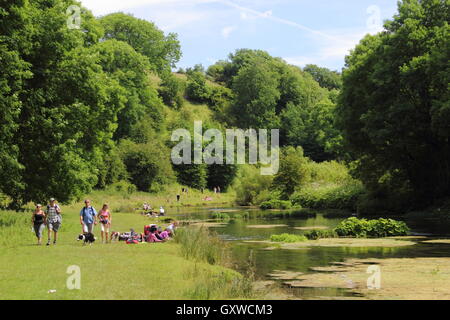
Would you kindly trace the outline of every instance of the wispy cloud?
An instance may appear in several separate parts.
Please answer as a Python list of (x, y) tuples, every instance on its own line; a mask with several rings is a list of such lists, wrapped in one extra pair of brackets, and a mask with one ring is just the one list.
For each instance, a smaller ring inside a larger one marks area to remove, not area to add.
[(92, 10), (94, 14), (98, 15), (102, 15), (114, 12), (132, 9), (141, 7), (146, 6), (153, 6), (172, 5), (176, 4), (183, 5), (194, 5), (204, 3), (214, 2), (217, 0), (125, 0), (80, 0), (83, 5)]
[(221, 32), (223, 37), (226, 38), (228, 38), (232, 32), (236, 30), (237, 28), (234, 26), (226, 26), (228, 27), (224, 27)]
[(218, 2), (231, 7), (235, 8), (241, 12), (241, 17), (248, 17), (248, 14), (254, 15), (254, 16), (267, 19), (278, 23), (290, 26), (327, 39), (338, 41), (342, 41), (344, 40), (334, 36), (323, 32), (322, 31), (313, 29), (293, 21), (281, 18), (274, 16), (270, 10), (263, 12), (246, 7), (239, 5), (234, 2), (227, 0), (215, 0)]
[(332, 68), (331, 66), (335, 64), (337, 60), (342, 60), (358, 43), (365, 35), (369, 33), (367, 30), (336, 30), (339, 34), (339, 38), (346, 40), (341, 42), (331, 41), (318, 41), (317, 46), (318, 50), (312, 54), (305, 56), (301, 55), (297, 56), (291, 56), (283, 57), (284, 60), (291, 64), (302, 67), (308, 64), (316, 64)]

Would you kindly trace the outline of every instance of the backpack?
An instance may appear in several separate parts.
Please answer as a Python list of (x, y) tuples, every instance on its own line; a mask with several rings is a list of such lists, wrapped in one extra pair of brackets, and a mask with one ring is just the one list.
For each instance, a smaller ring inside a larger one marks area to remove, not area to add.
[[(86, 213), (86, 207), (83, 207), (83, 219), (85, 217)], [(92, 206), (90, 207), (91, 213), (94, 217), (94, 210)]]

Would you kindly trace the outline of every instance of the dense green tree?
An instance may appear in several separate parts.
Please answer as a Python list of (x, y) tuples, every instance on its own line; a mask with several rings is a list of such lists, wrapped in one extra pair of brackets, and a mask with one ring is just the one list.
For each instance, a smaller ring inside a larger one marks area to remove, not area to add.
[(176, 172), (178, 178), (178, 182), (183, 185), (191, 187), (195, 189), (201, 189), (207, 186), (208, 173), (208, 169), (206, 164), (202, 163), (203, 164), (197, 164), (191, 163), (193, 164), (188, 164), (174, 165), (174, 169)]
[[(389, 195), (410, 194), (404, 203), (425, 205), (428, 201), (450, 193), (450, 134), (449, 79), (450, 41), (448, 20), (450, 4), (448, 0), (406, 0), (399, 3), (399, 13), (390, 21), (386, 22), (385, 31), (374, 36), (366, 36), (346, 59), (346, 67), (343, 73), (343, 89), (338, 110), (338, 122), (343, 131), (346, 147), (356, 161), (358, 177), (362, 179), (373, 195), (383, 202)], [(408, 207), (397, 207), (396, 210), (404, 210)]]
[(120, 154), (129, 174), (131, 182), (137, 187), (139, 191), (143, 191), (147, 192), (152, 191), (159, 191), (163, 189), (165, 185), (169, 185), (175, 181), (175, 177), (170, 160), (170, 150), (161, 142), (155, 139), (150, 142), (142, 143), (137, 143), (125, 139), (120, 142), (119, 146)]
[(19, 151), (19, 147), (13, 138), (19, 127), (18, 121), (22, 106), (19, 95), (23, 87), (24, 80), (29, 79), (32, 75), (29, 69), (30, 65), (21, 58), (19, 51), (24, 49), (30, 44), (27, 40), (26, 35), (26, 28), (31, 27), (27, 21), (28, 17), (24, 13), (25, 1), (5, 2), (0, 10), (0, 164), (0, 179), (2, 183), (0, 186), (0, 192), (8, 192), (11, 196), (15, 197), (24, 187), (21, 176), (22, 165), (18, 162)]
[(115, 140), (129, 136), (131, 127), (139, 121), (145, 115), (149, 116), (149, 120), (153, 125), (154, 128), (158, 128), (163, 118), (162, 101), (159, 99), (157, 91), (152, 87), (149, 79), (150, 69), (150, 65), (147, 59), (143, 56), (135, 51), (131, 46), (124, 42), (112, 39), (104, 41), (92, 47), (92, 51), (98, 54), (103, 70), (119, 83), (123, 89), (124, 95), (126, 97), (125, 106), (118, 114), (118, 127), (115, 132), (114, 136)]
[(154, 23), (145, 20), (139, 19), (127, 14), (121, 13), (113, 13), (100, 18), (100, 21), (105, 31), (104, 39), (114, 39), (126, 42), (138, 52), (147, 57), (154, 71), (160, 74), (170, 71), (175, 65), (181, 57), (180, 45), (176, 34), (172, 33), (165, 35), (162, 31), (158, 29)]
[(318, 65), (310, 64), (305, 66), (303, 70), (311, 75), (312, 75), (313, 79), (318, 82), (321, 87), (326, 88), (330, 90), (334, 90), (335, 89), (340, 90), (342, 87), (342, 80), (341, 76), (338, 72), (329, 70), (329, 69), (317, 66)]
[(10, 196), (16, 207), (28, 201), (43, 201), (52, 195), (64, 203), (88, 192), (97, 184), (99, 171), (103, 164), (103, 156), (111, 144), (111, 137), (114, 131), (117, 113), (123, 106), (123, 93), (117, 82), (106, 75), (98, 63), (98, 57), (91, 55), (86, 47), (92, 46), (101, 36), (101, 28), (90, 12), (82, 9), (81, 30), (67, 28), (66, 8), (77, 3), (73, 1), (50, 0), (46, 1), (18, 1), (6, 3), (0, 11), (1, 20), (0, 39), (1, 64), (6, 64), (1, 70), (0, 83), (2, 87), (0, 113), (5, 124), (1, 129), (5, 131), (0, 140), (2, 162), (9, 173), (0, 170), (4, 183), (1, 191)]
[(176, 76), (171, 73), (167, 73), (162, 76), (160, 87), (158, 90), (159, 94), (163, 100), (165, 104), (176, 109), (178, 109), (182, 107), (184, 103), (183, 97), (184, 95), (185, 87), (182, 81), (178, 80)]
[(204, 103), (208, 102), (211, 93), (208, 85), (207, 87), (206, 78), (202, 72), (193, 70), (186, 73), (188, 78), (186, 88), (186, 95), (189, 100), (199, 103)]
[(211, 164), (213, 165), (208, 165), (207, 170), (208, 170), (207, 185), (209, 189), (213, 189), (215, 187), (221, 187), (221, 192), (225, 192), (233, 182), (237, 174), (238, 169), (236, 165), (222, 164)]
[(270, 66), (262, 61), (247, 65), (240, 70), (233, 80), (233, 90), (235, 94), (235, 100), (231, 109), (236, 124), (242, 128), (260, 128), (271, 129), (280, 127), (279, 119), (276, 114), (277, 103), (280, 98), (280, 91), (278, 90), (279, 82), (279, 75), (269, 67)]
[(305, 166), (307, 162), (307, 158), (305, 158), (301, 147), (288, 147), (281, 151), (280, 162), (280, 167), (278, 172), (275, 176), (272, 183), (272, 188), (280, 192), (281, 198), (284, 200), (288, 200), (295, 190), (305, 182), (307, 178), (307, 172)]

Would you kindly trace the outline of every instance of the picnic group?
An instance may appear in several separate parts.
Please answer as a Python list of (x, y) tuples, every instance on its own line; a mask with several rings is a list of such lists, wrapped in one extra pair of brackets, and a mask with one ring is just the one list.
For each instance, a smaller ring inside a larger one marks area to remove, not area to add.
[[(165, 229), (155, 224), (145, 225), (142, 233), (135, 232), (133, 228), (128, 232), (118, 232), (114, 231), (110, 232), (112, 223), (112, 216), (108, 204), (103, 204), (102, 208), (99, 212), (91, 205), (91, 201), (87, 199), (84, 202), (84, 206), (80, 211), (80, 215), (79, 219), (82, 230), (77, 240), (84, 240), (82, 242), (91, 244), (95, 241), (94, 230), (95, 225), (100, 223), (101, 231), (101, 241), (104, 243), (115, 241), (123, 241), (128, 244), (163, 242), (173, 238), (176, 229), (178, 225), (178, 221), (172, 221)], [(61, 209), (54, 198), (50, 198), (49, 202), (44, 211), (42, 204), (37, 204), (32, 215), (32, 228), (37, 238), (37, 244), (41, 245), (44, 231), (46, 227), (48, 238), (46, 245), (50, 246), (53, 237), (53, 245), (57, 244), (58, 232), (62, 224), (62, 220)], [(160, 215), (164, 215), (164, 208), (160, 207)], [(148, 204), (144, 204), (144, 210), (149, 208)]]

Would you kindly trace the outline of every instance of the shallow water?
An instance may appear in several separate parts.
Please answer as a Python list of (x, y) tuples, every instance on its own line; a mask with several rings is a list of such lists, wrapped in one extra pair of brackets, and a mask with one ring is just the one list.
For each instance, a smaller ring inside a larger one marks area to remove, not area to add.
[[(326, 212), (317, 212), (312, 216), (301, 218), (293, 217), (269, 219), (257, 216), (263, 212), (255, 210), (236, 208), (224, 208), (202, 209), (192, 209), (185, 212), (179, 211), (178, 215), (184, 219), (203, 220), (210, 219), (213, 212), (226, 212), (231, 217), (236, 214), (242, 215), (247, 214), (250, 218), (224, 221), (225, 225), (218, 227), (211, 227), (221, 238), (231, 244), (233, 261), (236, 265), (236, 269), (245, 273), (248, 268), (252, 268), (258, 280), (269, 280), (268, 274), (276, 270), (290, 271), (308, 273), (311, 267), (327, 266), (332, 262), (340, 262), (350, 258), (357, 258), (361, 259), (376, 258), (446, 257), (450, 257), (450, 244), (431, 244), (419, 243), (415, 245), (391, 248), (375, 247), (312, 247), (307, 249), (293, 250), (285, 250), (279, 249), (267, 250), (265, 245), (245, 242), (249, 240), (266, 240), (273, 234), (289, 233), (296, 234), (303, 234), (308, 231), (295, 229), (297, 227), (325, 227), (334, 228), (343, 218), (326, 218)], [(280, 286), (288, 293), (300, 298), (308, 299), (323, 298), (339, 298), (356, 296), (352, 291), (343, 289), (323, 288), (288, 288), (280, 282)], [(427, 234), (431, 236), (449, 236), (447, 228), (429, 223), (410, 226), (413, 234)], [(272, 227), (266, 228), (248, 228), (252, 225), (266, 225)], [(286, 225), (276, 227), (275, 225)]]

